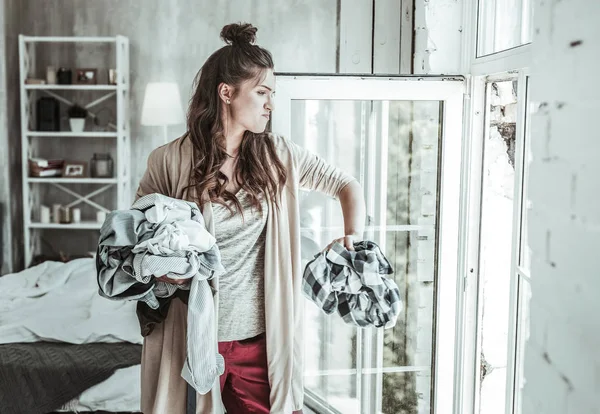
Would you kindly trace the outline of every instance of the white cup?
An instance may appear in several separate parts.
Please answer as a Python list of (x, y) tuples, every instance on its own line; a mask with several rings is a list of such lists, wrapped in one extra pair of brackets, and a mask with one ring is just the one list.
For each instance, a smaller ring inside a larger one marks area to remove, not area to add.
[(48, 206), (42, 205), (40, 207), (40, 222), (46, 224), (50, 223), (50, 209)]
[(60, 211), (61, 205), (59, 204), (53, 204), (52, 209), (52, 219), (53, 223), (60, 223)]
[(72, 222), (75, 223), (80, 223), (81, 221), (81, 210), (78, 208), (73, 208), (71, 212)]
[(106, 213), (103, 211), (98, 211), (96, 214), (96, 218), (97, 222), (101, 223), (105, 223), (104, 222), (106, 218)]
[(52, 66), (47, 66), (46, 76), (46, 80), (47, 84), (56, 84), (57, 82), (57, 76), (56, 69)]

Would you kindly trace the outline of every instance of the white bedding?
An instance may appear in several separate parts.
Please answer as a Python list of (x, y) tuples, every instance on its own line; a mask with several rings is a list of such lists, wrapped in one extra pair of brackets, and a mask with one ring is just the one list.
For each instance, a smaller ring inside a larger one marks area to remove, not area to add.
[[(95, 260), (91, 258), (84, 258), (65, 263), (57, 262), (46, 262), (21, 272), (0, 277), (0, 343), (51, 341), (59, 341), (77, 344), (95, 342), (128, 342), (138, 344), (143, 343), (133, 301), (113, 301), (99, 296), (96, 278)], [(117, 411), (130, 412), (139, 411), (140, 403), (140, 364), (127, 368), (119, 369), (107, 380), (88, 389), (77, 398), (65, 405), (64, 410), (79, 412), (92, 411)]]
[(110, 378), (92, 387), (85, 391), (77, 398), (71, 401), (57, 411), (79, 412), (96, 411), (121, 412), (138, 412), (140, 409), (140, 365), (134, 366), (117, 370)]
[(143, 343), (135, 310), (137, 304), (133, 301), (114, 301), (99, 296), (96, 278), (95, 260), (91, 258), (82, 258), (65, 263), (48, 261), (20, 272), (0, 277), (0, 343), (56, 341), (78, 344), (96, 342), (128, 342), (138, 344)]

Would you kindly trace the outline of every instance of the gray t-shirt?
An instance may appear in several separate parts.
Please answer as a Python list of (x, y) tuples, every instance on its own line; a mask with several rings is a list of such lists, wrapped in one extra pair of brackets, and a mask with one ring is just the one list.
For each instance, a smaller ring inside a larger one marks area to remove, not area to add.
[(215, 235), (221, 255), (221, 260), (225, 270), (219, 277), (218, 341), (222, 342), (247, 339), (265, 332), (264, 297), (264, 260), (266, 225), (268, 213), (268, 206), (265, 200), (261, 200), (262, 213), (252, 206), (250, 197), (242, 188), (236, 195), (243, 208), (243, 216), (235, 210), (235, 215), (231, 217), (231, 212), (225, 206), (213, 202), (213, 212), (215, 227)]

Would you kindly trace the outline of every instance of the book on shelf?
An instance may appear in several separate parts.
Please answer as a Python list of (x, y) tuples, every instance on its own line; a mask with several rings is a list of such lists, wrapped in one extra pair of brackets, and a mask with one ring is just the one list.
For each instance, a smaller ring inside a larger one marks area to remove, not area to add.
[(38, 175), (33, 175), (31, 176), (43, 178), (44, 177), (60, 177), (62, 174), (62, 169), (46, 169), (48, 170), (43, 170), (38, 173), (36, 174)]
[(45, 79), (33, 78), (28, 78), (25, 80), (25, 84), (38, 85), (42, 85), (46, 84), (46, 80)]
[(49, 160), (40, 158), (29, 158), (29, 172), (31, 177), (58, 177), (62, 176), (62, 170), (64, 166), (64, 160), (60, 159)]

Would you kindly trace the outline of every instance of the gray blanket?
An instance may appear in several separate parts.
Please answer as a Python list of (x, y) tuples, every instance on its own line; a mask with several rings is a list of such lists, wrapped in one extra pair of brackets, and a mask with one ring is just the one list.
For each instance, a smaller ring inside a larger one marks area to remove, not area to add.
[(5, 414), (44, 414), (57, 409), (89, 388), (107, 379), (118, 369), (140, 364), (141, 358), (141, 345), (122, 343), (96, 343), (79, 345), (60, 343), (37, 342), (39, 343), (17, 343), (0, 345), (0, 413)]

